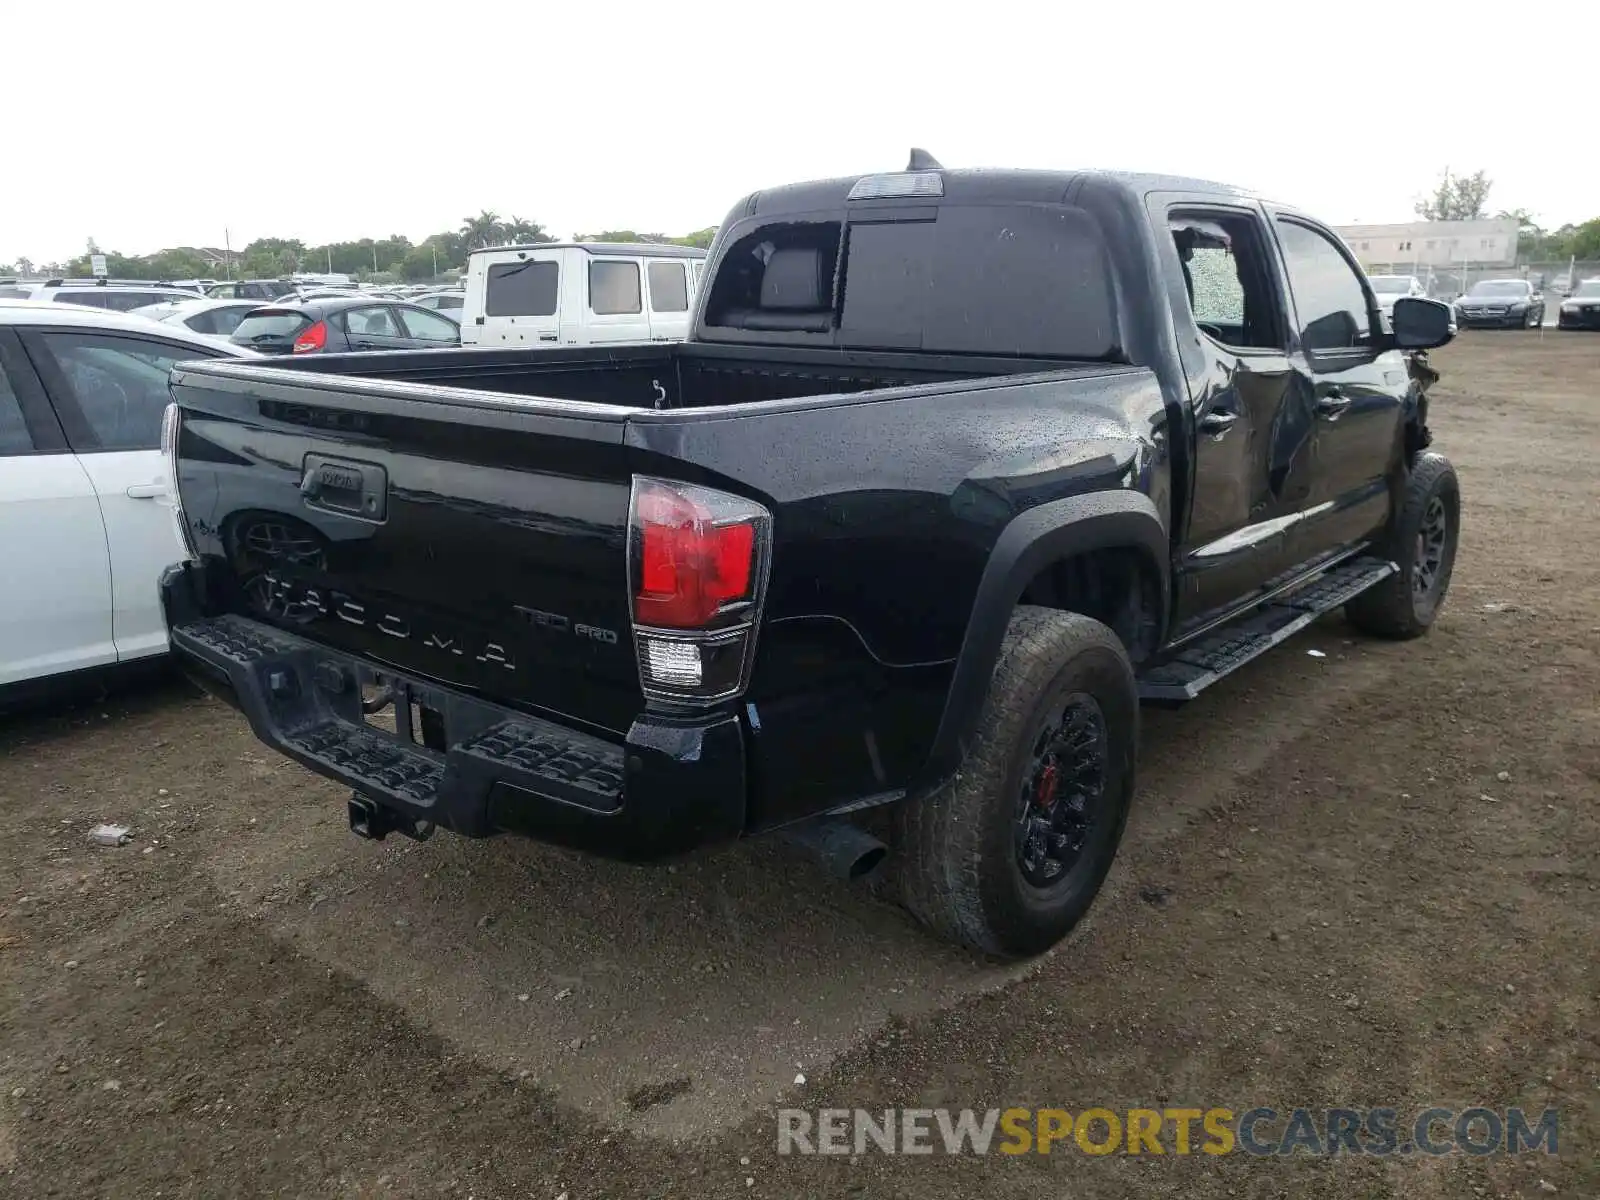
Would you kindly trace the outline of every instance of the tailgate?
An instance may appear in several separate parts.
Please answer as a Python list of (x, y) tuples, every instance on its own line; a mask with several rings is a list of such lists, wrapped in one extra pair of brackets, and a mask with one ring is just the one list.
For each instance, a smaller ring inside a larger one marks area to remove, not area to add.
[(626, 568), (626, 534), (631, 474), (623, 439), (628, 409), (452, 390), (447, 399), (428, 386), (330, 377), (228, 362), (189, 363), (173, 373), (173, 393), (183, 413), (177, 465), (181, 503), (195, 549), (223, 582), (215, 605), (426, 678), (622, 732), (642, 706), (630, 630)]

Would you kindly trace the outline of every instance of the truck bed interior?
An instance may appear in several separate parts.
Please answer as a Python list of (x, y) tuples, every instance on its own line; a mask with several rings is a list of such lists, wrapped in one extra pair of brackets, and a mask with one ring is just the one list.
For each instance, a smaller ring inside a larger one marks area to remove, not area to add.
[(325, 374), (355, 376), (641, 408), (673, 409), (789, 399), (913, 385), (1066, 369), (1078, 365), (1057, 360), (776, 348), (676, 344), (548, 349), (481, 349), (302, 356), (261, 364)]

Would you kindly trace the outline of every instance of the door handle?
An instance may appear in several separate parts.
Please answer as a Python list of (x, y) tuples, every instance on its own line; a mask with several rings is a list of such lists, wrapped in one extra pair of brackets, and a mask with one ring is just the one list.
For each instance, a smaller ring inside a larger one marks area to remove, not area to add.
[(1331, 420), (1335, 420), (1351, 407), (1352, 401), (1339, 390), (1335, 388), (1329, 390), (1317, 400), (1316, 408), (1319, 415), (1327, 417)]
[(1227, 433), (1238, 420), (1238, 414), (1219, 410), (1213, 410), (1206, 413), (1198, 422), (1200, 432), (1211, 435), (1218, 440)]
[(163, 483), (156, 482), (152, 483), (131, 485), (126, 490), (126, 494), (129, 498), (140, 499), (157, 499), (165, 497), (168, 493)]

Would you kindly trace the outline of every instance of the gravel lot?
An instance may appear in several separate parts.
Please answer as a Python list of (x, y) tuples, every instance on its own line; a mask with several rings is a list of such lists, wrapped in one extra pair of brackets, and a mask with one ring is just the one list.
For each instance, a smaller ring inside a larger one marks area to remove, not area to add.
[[(234, 713), (175, 684), (85, 707), (6, 720), (0, 735), (0, 1196), (802, 1196), (1383, 1197), (1600, 1195), (1600, 771), (1599, 336), (1470, 332), (1439, 354), (1434, 430), (1462, 474), (1466, 525), (1450, 601), (1431, 637), (1408, 646), (1371, 641), (1331, 617), (1181, 711), (1147, 713), (1139, 802), (1107, 889), (1080, 933), (1040, 963), (1001, 969), (940, 947), (891, 907), (765, 844), (729, 849), (661, 869), (624, 868), (513, 840), (363, 843), (347, 834), (340, 791), (258, 746)], [(1053, 1157), (780, 1159), (772, 1110), (781, 1102), (849, 1106), (1334, 1105), (1560, 1107), (1562, 1155), (1438, 1160)], [(118, 850), (89, 847), (85, 832), (99, 820), (127, 821), (137, 838)]]

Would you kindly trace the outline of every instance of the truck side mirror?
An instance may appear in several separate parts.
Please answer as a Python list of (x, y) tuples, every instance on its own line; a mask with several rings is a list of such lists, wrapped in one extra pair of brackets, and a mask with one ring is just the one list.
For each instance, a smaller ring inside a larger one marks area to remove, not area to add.
[(1427, 349), (1444, 345), (1454, 337), (1451, 307), (1443, 303), (1421, 297), (1400, 297), (1394, 304), (1391, 317), (1394, 345), (1400, 349)]

